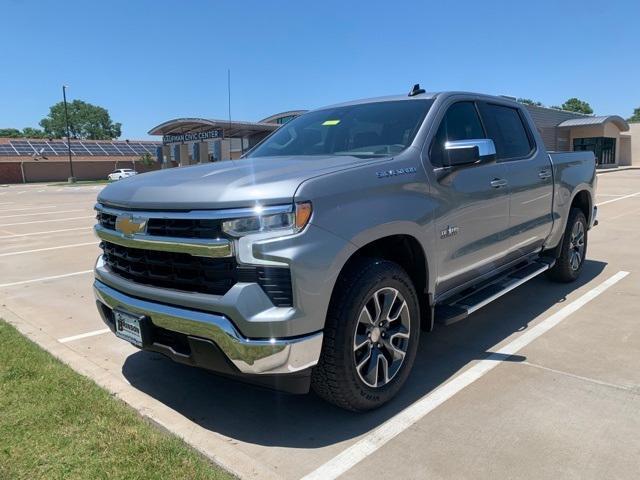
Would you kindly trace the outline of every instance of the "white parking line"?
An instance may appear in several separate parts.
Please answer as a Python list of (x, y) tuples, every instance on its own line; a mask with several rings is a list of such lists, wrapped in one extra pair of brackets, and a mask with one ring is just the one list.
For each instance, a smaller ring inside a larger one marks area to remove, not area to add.
[(10, 283), (0, 284), (0, 288), (20, 285), (39, 282), (43, 281), (52, 280), (70, 277), (84, 274), (93, 273), (93, 270), (87, 270), (65, 274), (53, 276), (43, 277), (34, 279), (26, 280), (15, 282)]
[[(27, 208), (16, 208), (9, 206), (9, 204), (4, 205), (0, 202), (0, 212), (8, 212), (10, 213), (15, 211), (30, 210), (44, 209), (65, 207), (70, 206), (77, 206), (84, 201), (77, 201), (75, 202), (66, 202), (56, 203), (55, 205), (47, 204), (29, 203), (25, 203), (21, 202), (18, 206), (23, 207), (29, 207)], [(88, 202), (87, 208), (91, 209), (95, 205), (95, 201), (91, 202)]]
[(99, 335), (104, 334), (111, 331), (107, 328), (94, 331), (76, 335), (62, 338), (57, 340), (61, 343), (66, 343), (81, 339)]
[(26, 216), (33, 216), (46, 215), (77, 212), (85, 211), (85, 209), (72, 209), (72, 210), (50, 211), (46, 212), (28, 213), (19, 214), (11, 215), (0, 216), (0, 219), (6, 218), (10, 218)]
[(48, 205), (46, 206), (33, 206), (25, 208), (7, 208), (0, 210), (0, 212), (11, 212), (20, 211), (44, 209), (54, 209), (59, 207), (56, 205)]
[(0, 236), (0, 239), (5, 239), (17, 237), (21, 237), (39, 235), (44, 235), (49, 234), (66, 232), (82, 230), (89, 230), (94, 227), (78, 227), (76, 228), (72, 228), (55, 230), (47, 231), (33, 232), (29, 233), (15, 234)]
[(639, 195), (640, 195), (640, 191), (632, 194), (626, 195), (603, 202), (598, 203), (597, 205), (599, 206), (614, 202), (628, 198), (635, 197)]
[(629, 274), (625, 271), (620, 271), (601, 284), (587, 292), (578, 298), (535, 326), (529, 329), (505, 346), (493, 353), (447, 383), (428, 394), (362, 438), (338, 455), (304, 477), (303, 480), (327, 480), (334, 479), (343, 474), (432, 411), (440, 405), (499, 365), (504, 358), (514, 354), (551, 329)]
[(71, 217), (59, 219), (42, 220), (25, 222), (14, 223), (6, 224), (0, 224), (0, 227), (14, 226), (21, 225), (33, 224), (44, 223), (64, 221), (82, 219), (95, 219), (95, 216), (82, 216), (80, 217)]
[(94, 242), (89, 242), (73, 244), (59, 246), (34, 249), (23, 251), (12, 252), (4, 253), (0, 254), (0, 257), (10, 256), (24, 254), (55, 250), (69, 248), (84, 246), (92, 245), (96, 245), (100, 242), (92, 241)]

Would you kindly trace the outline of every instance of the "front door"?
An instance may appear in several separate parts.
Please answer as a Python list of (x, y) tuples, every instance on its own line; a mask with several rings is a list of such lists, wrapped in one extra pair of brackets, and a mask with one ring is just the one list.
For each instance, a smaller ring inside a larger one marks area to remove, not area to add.
[(448, 107), (429, 149), (429, 161), (426, 166), (433, 171), (431, 190), (437, 205), (435, 216), (435, 237), (437, 270), (436, 295), (442, 294), (502, 265), (509, 245), (508, 233), (509, 207), (509, 189), (506, 183), (506, 166), (495, 161), (455, 167), (449, 166), (444, 145), (446, 141), (486, 138), (475, 103), (471, 101), (461, 101)]

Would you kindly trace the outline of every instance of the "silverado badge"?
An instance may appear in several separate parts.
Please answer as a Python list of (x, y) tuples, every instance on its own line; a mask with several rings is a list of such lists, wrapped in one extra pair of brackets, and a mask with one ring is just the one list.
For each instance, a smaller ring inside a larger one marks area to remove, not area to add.
[(442, 239), (450, 237), (457, 235), (459, 228), (460, 227), (447, 225), (447, 227), (440, 231), (440, 238)]
[(416, 167), (407, 167), (405, 168), (393, 169), (382, 171), (375, 172), (378, 178), (383, 178), (407, 174), (416, 173), (417, 171)]
[(146, 224), (147, 220), (145, 218), (137, 217), (127, 214), (117, 216), (115, 226), (116, 230), (126, 236), (132, 236), (135, 234), (145, 233), (146, 229)]

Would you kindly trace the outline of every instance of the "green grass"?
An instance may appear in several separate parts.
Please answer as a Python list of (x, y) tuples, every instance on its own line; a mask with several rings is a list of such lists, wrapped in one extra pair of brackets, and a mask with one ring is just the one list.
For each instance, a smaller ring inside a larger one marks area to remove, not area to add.
[(179, 439), (157, 429), (143, 419), (132, 409), (86, 378), (76, 373), (20, 334), (10, 325), (0, 319), (0, 479), (165, 479), (229, 479), (233, 477), (205, 459)]
[(46, 186), (54, 186), (58, 187), (63, 186), (71, 187), (91, 185), (98, 185), (107, 184), (110, 182), (106, 179), (102, 180), (79, 180), (71, 184), (67, 182), (64, 182), (49, 184)]

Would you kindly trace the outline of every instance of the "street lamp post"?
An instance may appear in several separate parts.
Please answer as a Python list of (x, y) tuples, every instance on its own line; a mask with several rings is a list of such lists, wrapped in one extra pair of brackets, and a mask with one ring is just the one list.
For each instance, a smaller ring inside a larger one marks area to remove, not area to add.
[(66, 96), (66, 90), (67, 86), (63, 84), (62, 90), (63, 88), (63, 99), (65, 116), (66, 130), (67, 137), (68, 155), (69, 162), (70, 176), (68, 179), (68, 183), (75, 183), (76, 179), (75, 180), (73, 169), (72, 156), (70, 142), (71, 139), (70, 134), (67, 105)]

